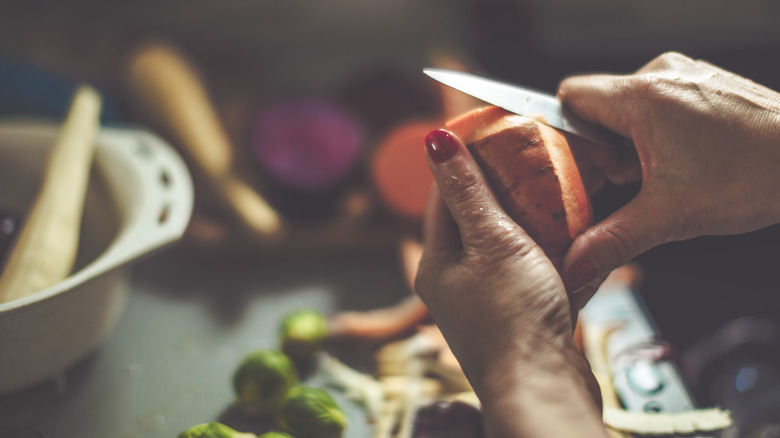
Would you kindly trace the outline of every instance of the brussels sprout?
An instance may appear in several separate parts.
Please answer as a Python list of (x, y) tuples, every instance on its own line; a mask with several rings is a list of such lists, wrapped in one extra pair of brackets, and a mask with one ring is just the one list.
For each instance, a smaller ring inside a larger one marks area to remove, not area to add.
[(326, 318), (318, 311), (309, 309), (301, 309), (285, 316), (281, 322), (279, 331), (280, 343), (282, 351), (295, 360), (305, 360), (309, 358), (316, 352), (321, 350), (324, 342), (328, 335), (327, 322)]
[(245, 433), (239, 432), (223, 424), (216, 422), (210, 422), (196, 425), (180, 433), (177, 438), (256, 438), (256, 435), (252, 433)]
[(251, 411), (261, 413), (271, 413), (277, 409), (291, 387), (298, 385), (299, 381), (297, 370), (289, 357), (280, 351), (264, 349), (253, 352), (245, 357), (233, 375), (233, 388), (239, 404), (243, 405)]
[(294, 438), (293, 436), (283, 432), (273, 431), (269, 432), (267, 432), (257, 437), (260, 438)]
[(289, 391), (282, 405), (278, 419), (280, 427), (299, 438), (341, 438), (347, 423), (347, 416), (328, 393), (324, 389), (302, 386), (298, 386)]

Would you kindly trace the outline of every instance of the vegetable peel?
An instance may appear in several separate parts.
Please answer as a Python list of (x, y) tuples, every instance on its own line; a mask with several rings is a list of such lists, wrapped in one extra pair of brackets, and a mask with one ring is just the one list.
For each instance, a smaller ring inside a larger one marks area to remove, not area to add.
[(646, 435), (662, 435), (691, 434), (699, 432), (711, 432), (724, 429), (732, 425), (732, 419), (729, 411), (718, 408), (701, 409), (679, 412), (645, 412), (627, 411), (619, 408), (605, 407), (603, 414), (604, 423), (608, 428), (625, 432)]

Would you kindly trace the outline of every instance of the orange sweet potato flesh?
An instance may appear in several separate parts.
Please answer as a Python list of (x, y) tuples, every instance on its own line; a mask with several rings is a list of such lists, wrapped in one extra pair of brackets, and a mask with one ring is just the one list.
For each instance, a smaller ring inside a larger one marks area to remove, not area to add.
[(463, 140), (479, 165), (499, 200), (510, 217), (517, 222), (542, 249), (559, 269), (564, 255), (574, 239), (592, 222), (592, 208), (569, 144), (570, 139), (561, 132), (533, 118), (517, 115), (495, 106), (489, 106), (471, 111), (447, 122), (445, 127)]

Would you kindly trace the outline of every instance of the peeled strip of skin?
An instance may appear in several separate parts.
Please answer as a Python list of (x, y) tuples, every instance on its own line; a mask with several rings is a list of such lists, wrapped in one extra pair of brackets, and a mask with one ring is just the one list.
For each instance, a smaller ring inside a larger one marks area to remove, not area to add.
[(430, 401), (430, 397), (424, 397), (422, 386), (422, 376), (424, 372), (425, 364), (420, 361), (412, 361), (407, 364), (407, 371), (406, 373), (407, 381), (404, 386), (404, 390), (401, 396), (404, 408), (399, 423), (399, 429), (397, 434), (397, 438), (412, 438), (414, 426), (414, 420), (418, 410), (425, 402)]
[(424, 329), (410, 337), (384, 345), (377, 353), (376, 357), (379, 375), (403, 375), (406, 371), (407, 365), (410, 361), (423, 359), (432, 360), (448, 347), (442, 336), (431, 336), (431, 330)]
[[(620, 328), (617, 326), (607, 326), (592, 324), (583, 324), (582, 329), (586, 356), (591, 366), (591, 369), (599, 385), (601, 392), (601, 396), (604, 409), (619, 409), (621, 405), (612, 383), (612, 379), (606, 347), (607, 340), (612, 332)], [(615, 438), (630, 438), (629, 434), (619, 430), (607, 428), (608, 437)]]
[(383, 413), (379, 418), (376, 424), (374, 434), (374, 438), (391, 438), (399, 417), (402, 411), (402, 399), (392, 399), (385, 404)]
[(378, 351), (376, 357), (378, 373), (383, 376), (402, 376), (406, 374), (408, 363), (414, 361), (422, 361), (425, 366), (425, 374), (436, 377), (443, 386), (443, 391), (452, 392), (473, 391), (460, 366), (438, 328), (434, 325), (428, 325), (420, 328), (418, 333), (406, 339), (388, 344)]
[(461, 367), (446, 341), (438, 326), (432, 324), (425, 326), (419, 328), (419, 336), (424, 336), (434, 343), (438, 343), (440, 347), (435, 359), (427, 363), (427, 372), (440, 378), (446, 386), (448, 390), (461, 391), (472, 391), (472, 388)]
[[(370, 420), (375, 421), (375, 438), (391, 437), (391, 431), (396, 428), (399, 421), (407, 423), (404, 430), (408, 435), (414, 415), (422, 400), (438, 399), (442, 396), (444, 388), (440, 380), (424, 377), (418, 373), (408, 373), (416, 367), (424, 372), (425, 362), (418, 359), (407, 361), (403, 375), (382, 376), (379, 380), (351, 368), (332, 356), (323, 353), (318, 356), (318, 369), (322, 372), (329, 383), (344, 390), (348, 397), (365, 407)], [(455, 395), (467, 400), (471, 400), (467, 394), (460, 393)], [(409, 374), (417, 374), (416, 378)]]
[[(380, 378), (385, 394), (388, 399), (404, 397), (409, 386), (410, 381), (410, 377), (406, 375), (395, 375), (391, 376), (384, 376)], [(431, 378), (419, 378), (419, 392), (421, 397), (432, 398), (436, 398), (442, 394), (444, 389), (441, 381)]]
[(691, 434), (698, 432), (710, 432), (724, 429), (732, 425), (733, 421), (729, 411), (716, 408), (669, 413), (657, 413), (630, 411), (612, 407), (605, 407), (603, 415), (605, 425), (611, 429), (643, 435), (658, 435)]
[(347, 394), (347, 396), (359, 403), (363, 404), (366, 408), (369, 418), (373, 420), (378, 420), (384, 413), (386, 406), (383, 383), (369, 375), (360, 372), (351, 368), (335, 358), (325, 353), (318, 355), (318, 368), (329, 382), (335, 386), (342, 388)]

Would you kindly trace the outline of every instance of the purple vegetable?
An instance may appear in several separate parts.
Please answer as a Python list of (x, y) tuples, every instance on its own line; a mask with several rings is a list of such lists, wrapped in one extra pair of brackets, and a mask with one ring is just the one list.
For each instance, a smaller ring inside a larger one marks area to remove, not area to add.
[(483, 437), (481, 412), (472, 406), (461, 402), (437, 402), (419, 410), (414, 423), (413, 438), (479, 438)]
[(364, 144), (363, 135), (358, 123), (348, 112), (325, 100), (304, 99), (280, 103), (268, 108), (259, 115), (255, 125), (253, 147), (255, 155), (261, 166), (277, 181), (286, 187), (305, 192), (323, 192), (336, 185), (346, 176), (356, 163)]

